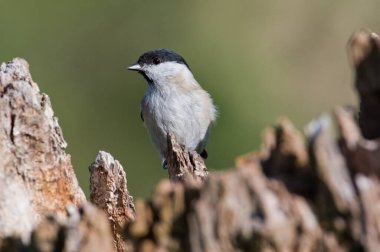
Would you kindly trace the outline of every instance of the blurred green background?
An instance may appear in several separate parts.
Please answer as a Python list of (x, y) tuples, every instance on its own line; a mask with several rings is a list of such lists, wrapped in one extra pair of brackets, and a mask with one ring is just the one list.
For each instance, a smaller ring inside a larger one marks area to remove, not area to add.
[(129, 191), (135, 196), (149, 196), (158, 180), (167, 176), (140, 120), (139, 111), (140, 100), (146, 88), (146, 84), (142, 77), (125, 69), (145, 51), (156, 48), (171, 48), (185, 57), (200, 84), (210, 92), (219, 109), (220, 115), (208, 146), (209, 158), (206, 163), (210, 169), (221, 169), (232, 166), (236, 156), (258, 148), (260, 144), (260, 134), (263, 128), (274, 123), (279, 116), (286, 115), (300, 128), (322, 112), (330, 111), (336, 104), (355, 104), (355, 96), (352, 90), (352, 76), (346, 54), (346, 43), (351, 33), (362, 27), (370, 27), (375, 30), (380, 30), (379, 1), (336, 0), (304, 1), (299, 0), (279, 1), (210, 1), (206, 0), (184, 1), (112, 0), (72, 1), (0, 0), (0, 61), (8, 61), (15, 57), (24, 57), (30, 64), (33, 77), (43, 91), (51, 97), (54, 110), (62, 128), (80, 184), (88, 192), (89, 177), (88, 166), (94, 159), (99, 150), (106, 150), (122, 163), (126, 171)]

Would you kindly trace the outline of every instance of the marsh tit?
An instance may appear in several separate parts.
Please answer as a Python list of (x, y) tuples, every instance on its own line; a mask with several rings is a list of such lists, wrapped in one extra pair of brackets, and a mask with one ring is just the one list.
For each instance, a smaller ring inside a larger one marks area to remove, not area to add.
[(207, 158), (207, 153), (205, 147), (209, 137), (211, 129), (216, 119), (217, 112), (209, 93), (205, 91), (195, 79), (186, 61), (178, 54), (172, 51), (165, 49), (154, 50), (148, 51), (141, 55), (136, 63), (127, 69), (136, 71), (142, 75), (148, 83), (148, 87), (141, 102), (141, 117), (149, 133), (151, 139), (159, 152), (163, 166), (166, 167), (167, 143), (167, 134), (172, 133), (176, 138), (177, 142), (188, 149), (197, 151), (203, 158)]

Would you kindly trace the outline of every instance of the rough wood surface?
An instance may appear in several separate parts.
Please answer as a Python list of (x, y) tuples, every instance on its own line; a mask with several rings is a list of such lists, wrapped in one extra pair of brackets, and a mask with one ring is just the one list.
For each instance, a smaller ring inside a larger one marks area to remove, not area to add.
[(130, 196), (127, 187), (127, 182), (125, 172), (119, 162), (112, 157), (108, 152), (100, 151), (97, 156), (94, 163), (91, 164), (89, 168), (90, 174), (90, 201), (95, 205), (105, 211), (111, 224), (111, 228), (114, 239), (114, 244), (116, 249), (121, 252), (127, 249), (128, 245), (125, 241), (123, 230), (124, 226), (135, 219), (135, 209), (132, 196)]
[[(161, 181), (150, 199), (137, 201), (135, 210), (126, 186), (125, 174), (120, 164), (107, 153), (100, 151), (95, 162), (90, 166), (91, 178), (91, 201), (106, 212), (111, 228), (103, 222), (105, 216), (85, 217), (74, 206), (68, 211), (69, 217), (56, 217), (42, 223), (35, 229), (29, 242), (13, 236), (6, 238), (3, 232), (0, 236), (0, 251), (106, 251), (114, 250), (123, 251), (298, 251), (378, 251), (380, 244), (379, 214), (380, 210), (380, 122), (380, 99), (378, 87), (380, 78), (379, 40), (377, 35), (367, 30), (362, 30), (351, 37), (349, 48), (355, 72), (355, 83), (360, 99), (360, 111), (358, 115), (355, 109), (338, 107), (331, 116), (323, 115), (307, 125), (303, 134), (296, 129), (288, 119), (282, 117), (275, 126), (264, 130), (262, 149), (237, 158), (235, 168), (226, 171), (208, 172), (202, 158), (197, 153), (188, 151), (178, 144), (173, 136), (168, 135), (168, 165), (169, 179)], [(34, 226), (25, 224), (30, 217), (36, 215), (34, 208), (24, 208), (32, 205), (25, 183), (16, 183), (24, 180), (17, 177), (14, 182), (11, 177), (4, 180), (4, 191), (0, 191), (0, 197), (12, 201), (4, 196), (11, 192), (28, 200), (15, 203), (22, 207), (13, 216), (22, 215), (18, 222), (19, 230), (32, 230)], [(0, 136), (0, 144), (5, 135), (9, 145), (19, 143), (23, 131), (15, 127), (19, 119), (10, 115), (5, 124), (6, 134)], [(3, 153), (15, 151), (21, 155), (26, 155), (22, 148), (15, 150), (10, 147), (1, 149)], [(0, 159), (0, 180), (6, 173), (4, 161)], [(3, 93), (5, 97), (16, 88), (8, 87)], [(0, 201), (0, 211), (9, 203)], [(40, 146), (35, 143), (30, 149)], [(55, 186), (48, 181), (46, 186)], [(35, 187), (40, 184), (28, 184)]]
[(293, 195), (278, 181), (269, 179), (263, 174), (260, 162), (250, 162), (240, 163), (239, 169), (222, 172), (211, 173), (207, 180), (197, 188), (185, 184), (166, 181), (161, 182), (151, 200), (146, 202), (141, 201), (137, 203), (137, 219), (127, 227), (127, 232), (134, 245), (134, 251), (339, 251), (343, 250), (333, 232), (324, 232), (318, 221), (317, 217), (305, 199), (299, 196)]
[(168, 154), (166, 159), (168, 167), (169, 179), (174, 182), (182, 181), (183, 182), (196, 184), (202, 182), (207, 178), (208, 172), (203, 159), (196, 151), (187, 150), (182, 146), (176, 142), (174, 135), (168, 133), (167, 140), (168, 150)]
[(134, 243), (135, 251), (319, 251), (378, 251), (380, 232), (378, 225), (378, 217), (380, 185), (378, 179), (380, 172), (379, 138), (380, 120), (380, 96), (377, 88), (380, 75), (378, 48), (378, 35), (364, 30), (352, 36), (350, 47), (356, 72), (355, 85), (358, 89), (360, 101), (359, 121), (357, 123), (354, 109), (336, 108), (334, 115), (337, 125), (338, 139), (333, 133), (334, 127), (329, 116), (323, 116), (310, 123), (306, 128), (306, 138), (299, 133), (288, 120), (282, 118), (276, 126), (265, 131), (261, 150), (238, 158), (236, 164), (238, 169), (226, 172), (212, 172), (204, 182), (197, 187), (181, 184), (161, 183), (151, 201), (138, 203), (136, 221), (128, 226), (127, 231)]
[(380, 212), (380, 184), (378, 178), (372, 176), (368, 177), (361, 175), (357, 175), (355, 180), (357, 185), (363, 208), (363, 217), (365, 225), (365, 236), (362, 236), (365, 240), (364, 244), (367, 251), (378, 251), (380, 244), (379, 230)]
[(309, 126), (314, 129), (309, 130), (308, 135), (310, 143), (311, 156), (314, 162), (313, 166), (316, 172), (317, 180), (317, 189), (315, 197), (313, 201), (316, 214), (317, 214), (324, 229), (333, 232), (338, 239), (345, 236), (345, 239), (340, 241), (346, 248), (357, 246), (360, 239), (361, 228), (360, 211), (360, 205), (358, 197), (355, 191), (355, 186), (352, 180), (344, 157), (341, 153), (337, 142), (334, 138), (332, 132), (332, 126), (329, 117), (323, 116), (314, 121)]
[(63, 138), (62, 133), (52, 109), (49, 98), (46, 94), (40, 93), (38, 86), (33, 80), (29, 72), (29, 66), (25, 60), (17, 58), (0, 66), (0, 206), (0, 236), (18, 234), (26, 237), (43, 216), (52, 212), (64, 212), (68, 204), (77, 205), (85, 200), (85, 196), (79, 186), (72, 167), (70, 156), (64, 152), (67, 145)]
[(365, 29), (363, 29), (353, 35), (349, 43), (349, 52), (353, 66), (355, 69), (355, 86), (358, 92), (358, 95), (360, 99), (359, 118), (359, 123), (363, 136), (368, 139), (375, 139), (380, 137), (380, 119), (379, 121), (380, 105), (380, 40), (379, 36), (375, 33)]
[(74, 206), (69, 206), (66, 214), (52, 215), (40, 222), (31, 235), (31, 239), (29, 244), (24, 244), (16, 237), (0, 240), (0, 251), (5, 251), (46, 252), (56, 252), (60, 251), (65, 252), (92, 252), (96, 251), (107, 252), (113, 252), (114, 248), (109, 223), (104, 212), (96, 208), (90, 204), (86, 204), (78, 208)]

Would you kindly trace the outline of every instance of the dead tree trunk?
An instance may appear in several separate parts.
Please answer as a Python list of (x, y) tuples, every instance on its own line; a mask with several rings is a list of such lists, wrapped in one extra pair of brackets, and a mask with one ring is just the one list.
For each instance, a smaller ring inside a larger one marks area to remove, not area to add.
[(106, 212), (111, 225), (112, 234), (114, 239), (114, 244), (118, 252), (119, 251), (124, 251), (130, 247), (125, 241), (123, 229), (126, 224), (132, 222), (135, 218), (135, 209), (133, 199), (129, 194), (127, 187), (126, 175), (122, 167), (118, 161), (113, 158), (110, 154), (103, 151), (100, 151), (96, 158), (94, 163), (90, 165), (89, 169), (90, 171), (90, 189), (91, 193), (90, 197), (90, 201), (95, 205)]
[(195, 152), (197, 151), (186, 151), (185, 148), (177, 143), (175, 138), (173, 134), (168, 134), (167, 138), (168, 152), (167, 158), (169, 179), (172, 181), (175, 181), (189, 183), (199, 183), (203, 181), (207, 178), (208, 174), (207, 169), (204, 162), (202, 157)]
[(337, 108), (334, 115), (340, 137), (336, 139), (331, 133), (332, 123), (330, 116), (323, 116), (308, 124), (304, 139), (287, 119), (280, 120), (277, 126), (266, 130), (264, 136), (262, 150), (238, 158), (236, 165), (238, 169), (224, 172), (211, 173), (205, 182), (196, 187), (185, 184), (173, 184), (169, 182), (161, 182), (151, 200), (137, 205), (137, 219), (128, 225), (127, 232), (134, 245), (136, 251), (329, 251), (349, 251), (356, 250), (377, 251), (380, 234), (377, 226), (380, 219), (378, 195), (380, 191), (378, 179), (380, 167), (380, 140), (372, 139), (380, 137), (380, 97), (377, 90), (380, 84), (380, 40), (376, 34), (365, 31), (361, 31), (352, 37), (350, 51), (356, 74), (356, 85), (360, 99), (359, 124), (353, 110)]
[(85, 201), (85, 197), (76, 179), (71, 163), (70, 156), (65, 153), (66, 143), (63, 138), (57, 119), (54, 115), (48, 96), (40, 92), (36, 83), (32, 80), (27, 62), (21, 59), (16, 59), (6, 64), (2, 64), (0, 68), (0, 204), (0, 237), (16, 234), (26, 238), (42, 217), (49, 213), (65, 212), (66, 206), (70, 204), (77, 205)]
[[(360, 110), (358, 114), (352, 109), (337, 107), (332, 116), (324, 115), (308, 124), (303, 136), (287, 119), (280, 119), (276, 126), (264, 131), (262, 147), (260, 151), (247, 154), (238, 158), (234, 169), (209, 173), (201, 157), (196, 152), (188, 151), (177, 143), (172, 135), (168, 135), (168, 169), (169, 179), (160, 182), (151, 198), (147, 200), (138, 200), (135, 207), (127, 189), (125, 174), (120, 164), (109, 153), (100, 152), (90, 168), (91, 190), (91, 200), (101, 211), (86, 203), (78, 209), (75, 205), (85, 200), (73, 173), (68, 157), (64, 152), (65, 144), (46, 95), (41, 95), (31, 79), (26, 63), (18, 59), (1, 67), (0, 80), (0, 140), (0, 185), (0, 251), (210, 251), (377, 251), (380, 245), (380, 181), (380, 40), (376, 34), (363, 30), (351, 37), (349, 50), (355, 72), (355, 83), (360, 99)], [(54, 210), (64, 214), (41, 218)], [(15, 213), (10, 210), (15, 204), (20, 211)], [(335, 128), (338, 134), (337, 138), (331, 131)], [(24, 240), (20, 240), (15, 234), (23, 235)], [(9, 198), (10, 193), (16, 197)]]

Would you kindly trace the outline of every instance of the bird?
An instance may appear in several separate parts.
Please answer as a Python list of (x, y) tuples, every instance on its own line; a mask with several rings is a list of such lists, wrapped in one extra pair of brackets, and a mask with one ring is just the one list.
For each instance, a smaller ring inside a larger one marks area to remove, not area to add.
[(183, 57), (174, 51), (166, 49), (156, 49), (145, 52), (141, 55), (136, 63), (128, 67), (129, 70), (136, 71), (143, 76), (147, 83), (147, 88), (141, 102), (140, 111), (140, 115), (152, 141), (159, 153), (163, 168), (167, 169), (167, 164), (166, 157), (168, 152), (167, 145), (167, 137), (170, 132), (176, 138), (177, 142), (188, 150), (193, 150), (197, 152), (205, 159), (208, 155), (205, 148), (209, 138), (211, 130), (215, 123), (217, 115), (217, 110), (209, 93), (202, 88), (193, 75), (189, 66)]

